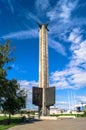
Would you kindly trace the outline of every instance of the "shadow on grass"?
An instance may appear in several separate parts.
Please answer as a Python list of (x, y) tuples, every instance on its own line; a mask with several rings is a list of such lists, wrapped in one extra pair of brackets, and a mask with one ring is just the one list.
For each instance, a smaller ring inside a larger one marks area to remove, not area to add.
[(0, 119), (0, 125), (9, 125), (13, 123), (16, 124), (21, 123), (21, 119), (19, 118), (11, 118), (10, 120), (6, 117), (2, 117), (4, 118)]
[(39, 121), (43, 121), (39, 119), (29, 118), (22, 118), (24, 117), (16, 118), (11, 118), (10, 120), (6, 117), (2, 117), (0, 120), (0, 125), (12, 125), (13, 123), (13, 127), (15, 125), (22, 125), (30, 123), (38, 122)]
[(7, 117), (0, 117), (0, 130), (6, 130), (10, 128), (15, 126), (16, 125), (22, 125), (34, 123), (38, 121), (42, 121), (38, 119), (34, 119), (30, 118), (32, 119), (26, 118), (26, 120), (21, 120), (23, 119), (18, 117), (14, 118), (12, 117), (10, 121), (9, 120)]
[(19, 125), (30, 124), (37, 122), (42, 121), (41, 119), (27, 119), (23, 121), (21, 119), (21, 121)]

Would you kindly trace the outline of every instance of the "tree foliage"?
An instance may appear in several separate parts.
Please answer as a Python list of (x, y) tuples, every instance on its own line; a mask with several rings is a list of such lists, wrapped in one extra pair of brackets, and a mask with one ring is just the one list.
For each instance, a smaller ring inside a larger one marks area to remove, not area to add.
[(10, 42), (8, 41), (7, 40), (5, 44), (0, 44), (0, 106), (1, 104), (1, 103), (5, 93), (6, 93), (6, 87), (8, 83), (8, 82), (6, 78), (7, 72), (8, 68), (9, 70), (10, 68), (8, 65), (9, 62), (13, 61), (13, 57), (12, 59), (9, 55), (10, 51)]
[(6, 73), (9, 68), (10, 70), (10, 66), (8, 66), (8, 63), (13, 61), (15, 59), (10, 57), (10, 51), (11, 53), (12, 49), (10, 49), (10, 42), (8, 41), (7, 40), (5, 44), (0, 44), (0, 76), (1, 78), (5, 78), (6, 77)]
[(10, 44), (8, 40), (5, 44), (0, 44), (0, 104), (4, 111), (8, 113), (9, 113), (9, 118), (11, 114), (15, 114), (15, 112), (16, 112), (22, 108), (26, 107), (25, 106), (25, 104), (26, 94), (24, 90), (20, 88), (20, 86), (17, 81), (16, 79), (8, 80), (6, 77), (8, 68), (9, 69), (11, 68), (8, 66), (11, 61), (13, 61), (14, 58), (11, 58), (9, 54), (10, 54), (11, 49), (10, 48)]
[(22, 108), (26, 107), (25, 106), (25, 103), (26, 95), (25, 91), (20, 89), (20, 85), (18, 84), (16, 80), (10, 80), (12, 81), (8, 81), (8, 86), (7, 84), (6, 92), (4, 96), (4, 101), (3, 99), (2, 107), (5, 112), (9, 113), (9, 118), (11, 114), (14, 114)]

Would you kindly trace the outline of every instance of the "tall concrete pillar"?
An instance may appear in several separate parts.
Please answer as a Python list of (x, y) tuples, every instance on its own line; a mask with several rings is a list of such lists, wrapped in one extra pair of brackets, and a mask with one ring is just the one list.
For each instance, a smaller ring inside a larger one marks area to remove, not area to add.
[(45, 88), (49, 87), (48, 74), (48, 29), (47, 28), (48, 24), (42, 25), (39, 24), (39, 28), (40, 26), (39, 31), (39, 87), (41, 87), (43, 91), (42, 96), (43, 97), (42, 100), (42, 107), (40, 108), (42, 112), (42, 115), (45, 116), (49, 114), (49, 108), (46, 107), (46, 101), (45, 92)]

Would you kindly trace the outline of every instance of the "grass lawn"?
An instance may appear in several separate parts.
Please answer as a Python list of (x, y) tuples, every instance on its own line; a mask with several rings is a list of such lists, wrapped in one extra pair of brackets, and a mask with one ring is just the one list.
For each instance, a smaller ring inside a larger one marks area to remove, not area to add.
[(1, 117), (0, 115), (0, 130), (5, 130), (18, 124), (21, 123), (21, 119), (17, 117), (18, 118), (13, 118), (12, 116), (11, 123), (8, 125), (4, 124), (5, 120), (9, 119), (6, 117)]
[(61, 116), (71, 116), (82, 117), (86, 117), (86, 113), (82, 114), (66, 114), (62, 113), (64, 114), (55, 114), (50, 116), (58, 116), (56, 117)]

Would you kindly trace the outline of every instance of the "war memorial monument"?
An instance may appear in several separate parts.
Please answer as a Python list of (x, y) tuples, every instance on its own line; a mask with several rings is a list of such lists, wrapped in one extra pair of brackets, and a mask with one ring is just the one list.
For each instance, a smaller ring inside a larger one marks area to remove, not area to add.
[(39, 108), (39, 114), (40, 112), (42, 116), (48, 116), (49, 114), (50, 106), (54, 105), (55, 103), (55, 87), (49, 87), (48, 71), (48, 31), (49, 31), (47, 27), (48, 27), (48, 24), (38, 24), (39, 26), (39, 86), (37, 87), (33, 87), (33, 93), (32, 97), (33, 96), (32, 100), (33, 104), (38, 106)]

